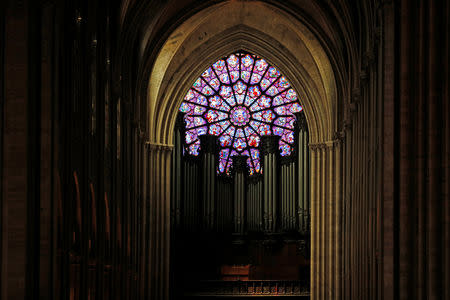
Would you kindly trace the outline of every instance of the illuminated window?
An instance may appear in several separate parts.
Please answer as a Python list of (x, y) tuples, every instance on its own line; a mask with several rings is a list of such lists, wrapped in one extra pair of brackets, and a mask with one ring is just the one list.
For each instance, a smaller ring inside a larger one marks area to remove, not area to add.
[(296, 94), (285, 77), (274, 67), (261, 57), (240, 51), (219, 60), (206, 70), (195, 82), (185, 97), (179, 110), (185, 114), (186, 130), (185, 142), (188, 153), (197, 157), (201, 146), (199, 136), (207, 134), (219, 137), (220, 147), (218, 173), (230, 174), (230, 168), (232, 164), (231, 156), (240, 155), (248, 156), (247, 162), (251, 175), (261, 172), (260, 154), (259, 149), (260, 137), (266, 135), (277, 135), (281, 137), (279, 147), (281, 156), (287, 156), (292, 153), (294, 140), (294, 124), (296, 119), (294, 114), (302, 110)]

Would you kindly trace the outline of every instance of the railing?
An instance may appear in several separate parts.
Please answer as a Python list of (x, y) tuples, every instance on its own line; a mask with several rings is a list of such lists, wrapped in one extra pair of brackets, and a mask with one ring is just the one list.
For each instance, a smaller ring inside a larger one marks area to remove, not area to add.
[(190, 291), (186, 291), (185, 296), (207, 296), (211, 297), (230, 296), (284, 296), (309, 297), (309, 285), (307, 282), (297, 281), (269, 280), (230, 281), (207, 280), (209, 281), (202, 281), (194, 286), (191, 287), (194, 289)]

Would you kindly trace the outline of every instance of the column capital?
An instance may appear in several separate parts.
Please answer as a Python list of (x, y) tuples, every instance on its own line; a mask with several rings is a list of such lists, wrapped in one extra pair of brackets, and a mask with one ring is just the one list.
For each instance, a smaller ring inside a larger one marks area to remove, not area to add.
[(340, 143), (341, 143), (341, 140), (339, 139), (332, 139), (334, 140), (327, 141), (320, 143), (310, 143), (309, 146), (311, 150), (324, 149), (331, 149), (333, 148)]
[(147, 148), (151, 151), (172, 151), (174, 147), (174, 145), (158, 143), (148, 141), (145, 143)]
[(322, 149), (326, 148), (326, 144), (324, 143), (311, 143), (309, 144), (310, 150), (315, 150)]

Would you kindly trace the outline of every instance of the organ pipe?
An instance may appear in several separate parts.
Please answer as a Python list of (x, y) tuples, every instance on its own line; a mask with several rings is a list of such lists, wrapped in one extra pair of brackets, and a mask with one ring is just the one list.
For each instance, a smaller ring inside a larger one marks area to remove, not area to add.
[(267, 232), (274, 232), (276, 228), (277, 218), (277, 207), (276, 203), (277, 193), (277, 179), (278, 175), (277, 164), (277, 155), (279, 140), (279, 136), (263, 136), (261, 139), (261, 151), (263, 158), (263, 167), (264, 189), (264, 230)]
[(262, 219), (261, 202), (262, 200), (260, 191), (262, 187), (262, 175), (257, 174), (249, 177), (247, 187), (247, 221), (248, 231), (258, 231), (262, 230)]
[(244, 220), (245, 212), (245, 174), (247, 171), (246, 160), (247, 162), (247, 156), (233, 156), (233, 162), (234, 194), (234, 232), (240, 234), (244, 234), (245, 224)]
[(294, 156), (290, 156), (286, 157), (282, 157), (280, 160), (281, 166), (280, 165), (281, 171), (281, 185), (280, 183), (281, 189), (280, 197), (281, 205), (281, 230), (288, 231), (296, 229), (296, 222), (297, 218), (296, 213), (297, 209), (296, 204), (297, 206), (296, 200), (297, 198), (295, 184), (296, 186), (296, 178), (294, 170), (296, 166)]
[(180, 113), (177, 118), (175, 127), (174, 142), (175, 147), (172, 153), (172, 181), (171, 214), (171, 222), (172, 226), (176, 229), (180, 227), (181, 222), (181, 218), (182, 192), (180, 187), (182, 186), (182, 180), (186, 176), (182, 176), (184, 169), (182, 163), (183, 140), (184, 136), (184, 114)]
[(304, 234), (309, 232), (310, 211), (309, 192), (309, 172), (308, 133), (304, 113), (297, 113), (296, 132), (295, 136), (297, 145), (292, 155), (285, 157), (279, 157), (279, 136), (263, 136), (260, 143), (262, 169), (262, 173), (247, 177), (247, 156), (239, 156), (233, 157), (233, 177), (216, 174), (217, 169), (217, 138), (209, 135), (200, 136), (201, 146), (200, 156), (183, 155), (184, 129), (183, 115), (180, 114), (180, 126), (175, 128), (174, 142), (176, 147), (173, 156), (173, 189), (171, 207), (171, 219), (175, 228), (182, 226), (190, 232), (197, 231), (199, 226), (207, 231), (216, 231), (223, 232), (232, 231), (241, 234), (247, 231), (257, 231), (274, 232), (278, 230), (285, 231), (297, 231)]
[(310, 226), (309, 224), (310, 216), (310, 207), (309, 200), (310, 202), (309, 189), (309, 174), (308, 133), (306, 119), (304, 113), (301, 112), (296, 114), (296, 137), (298, 141), (297, 150), (298, 171), (297, 180), (298, 191), (297, 200), (298, 227), (298, 231), (304, 234), (308, 234)]
[(217, 181), (217, 230), (220, 232), (230, 232), (234, 229), (232, 228), (233, 222), (233, 200), (232, 189), (233, 183), (231, 178), (224, 176), (218, 176)]
[(199, 203), (197, 195), (198, 195), (198, 174), (199, 164), (197, 159), (188, 155), (187, 154), (184, 158), (183, 168), (185, 169), (183, 181), (183, 197), (182, 201), (184, 205), (183, 214), (183, 223), (185, 231), (193, 232), (197, 229), (198, 225), (198, 217)]
[(215, 175), (216, 167), (215, 160), (215, 155), (217, 148), (217, 138), (214, 136), (204, 135), (200, 137), (202, 152), (202, 199), (202, 212), (203, 210), (202, 218), (203, 228), (208, 231), (214, 230), (215, 226), (215, 212), (216, 208), (215, 189), (216, 184)]

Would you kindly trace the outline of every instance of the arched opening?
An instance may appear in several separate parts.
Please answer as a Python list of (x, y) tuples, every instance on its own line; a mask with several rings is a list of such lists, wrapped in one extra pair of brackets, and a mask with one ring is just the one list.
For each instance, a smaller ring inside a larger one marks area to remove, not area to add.
[[(289, 80), (302, 102), (308, 127), (310, 176), (308, 183), (310, 194), (311, 225), (310, 290), (313, 298), (321, 277), (325, 275), (324, 263), (325, 251), (325, 226), (330, 226), (338, 218), (328, 219), (323, 213), (326, 205), (339, 201), (338, 191), (340, 161), (336, 152), (339, 147), (339, 141), (332, 140), (336, 119), (337, 95), (334, 74), (330, 61), (320, 43), (304, 24), (285, 12), (266, 3), (254, 2), (236, 2), (232, 1), (211, 6), (190, 17), (169, 36), (157, 56), (147, 63), (153, 67), (148, 71), (149, 81), (142, 93), (147, 99), (147, 110), (150, 153), (149, 162), (152, 167), (150, 177), (150, 196), (156, 210), (155, 236), (161, 249), (150, 258), (150, 265), (155, 264), (155, 274), (162, 268), (164, 272), (159, 292), (169, 292), (170, 233), (172, 229), (170, 222), (170, 208), (171, 190), (166, 186), (172, 177), (173, 168), (171, 167), (174, 136), (178, 111), (186, 94), (198, 77), (202, 73), (219, 58), (238, 50), (257, 54), (278, 68)], [(331, 248), (340, 246), (334, 243)], [(332, 212), (339, 215), (339, 210)]]
[[(170, 237), (176, 230), (171, 221), (172, 196), (171, 179), (175, 174), (172, 158), (181, 148), (172, 142), (179, 132), (177, 120), (178, 109), (189, 89), (203, 71), (218, 59), (235, 51), (246, 51), (264, 58), (288, 78), (302, 102), (308, 126), (310, 171), (311, 237), (310, 299), (450, 299), (450, 236), (449, 175), (450, 135), (448, 88), (448, 1), (423, 1), (418, 5), (411, 5), (411, 1), (349, 0), (332, 1), (314, 0), (216, 0), (10, 1), (6, 0), (0, 25), (0, 53), (2, 102), (0, 194), (0, 258), (2, 267), (0, 289), (1, 299), (168, 299), (175, 287), (170, 280), (170, 266), (176, 263), (169, 252), (177, 247)], [(230, 166), (232, 182), (210, 181), (215, 177), (214, 152), (206, 140), (196, 167), (214, 174), (206, 179), (232, 194), (247, 197), (246, 207), (258, 206), (261, 183), (246, 176), (246, 161), (241, 158)], [(238, 126), (255, 113), (241, 107), (233, 121)], [(244, 231), (258, 230), (258, 220), (265, 206), (244, 225)], [(266, 160), (282, 165), (281, 177), (292, 170), (269, 155)], [(239, 233), (243, 228), (233, 220), (220, 220)], [(208, 217), (204, 227), (218, 220)], [(251, 159), (254, 172), (258, 170), (258, 163)], [(224, 193), (222, 202), (231, 198)], [(263, 222), (264, 231), (271, 224)], [(228, 161), (221, 166), (227, 170)]]
[(245, 51), (237, 51), (217, 61), (201, 74), (187, 93), (179, 109), (178, 121), (175, 127), (172, 167), (171, 224), (171, 268), (173, 288), (176, 297), (221, 296), (245, 297), (259, 295), (309, 297), (309, 281), (310, 215), (308, 131), (303, 111), (296, 93), (285, 76), (263, 58)]

